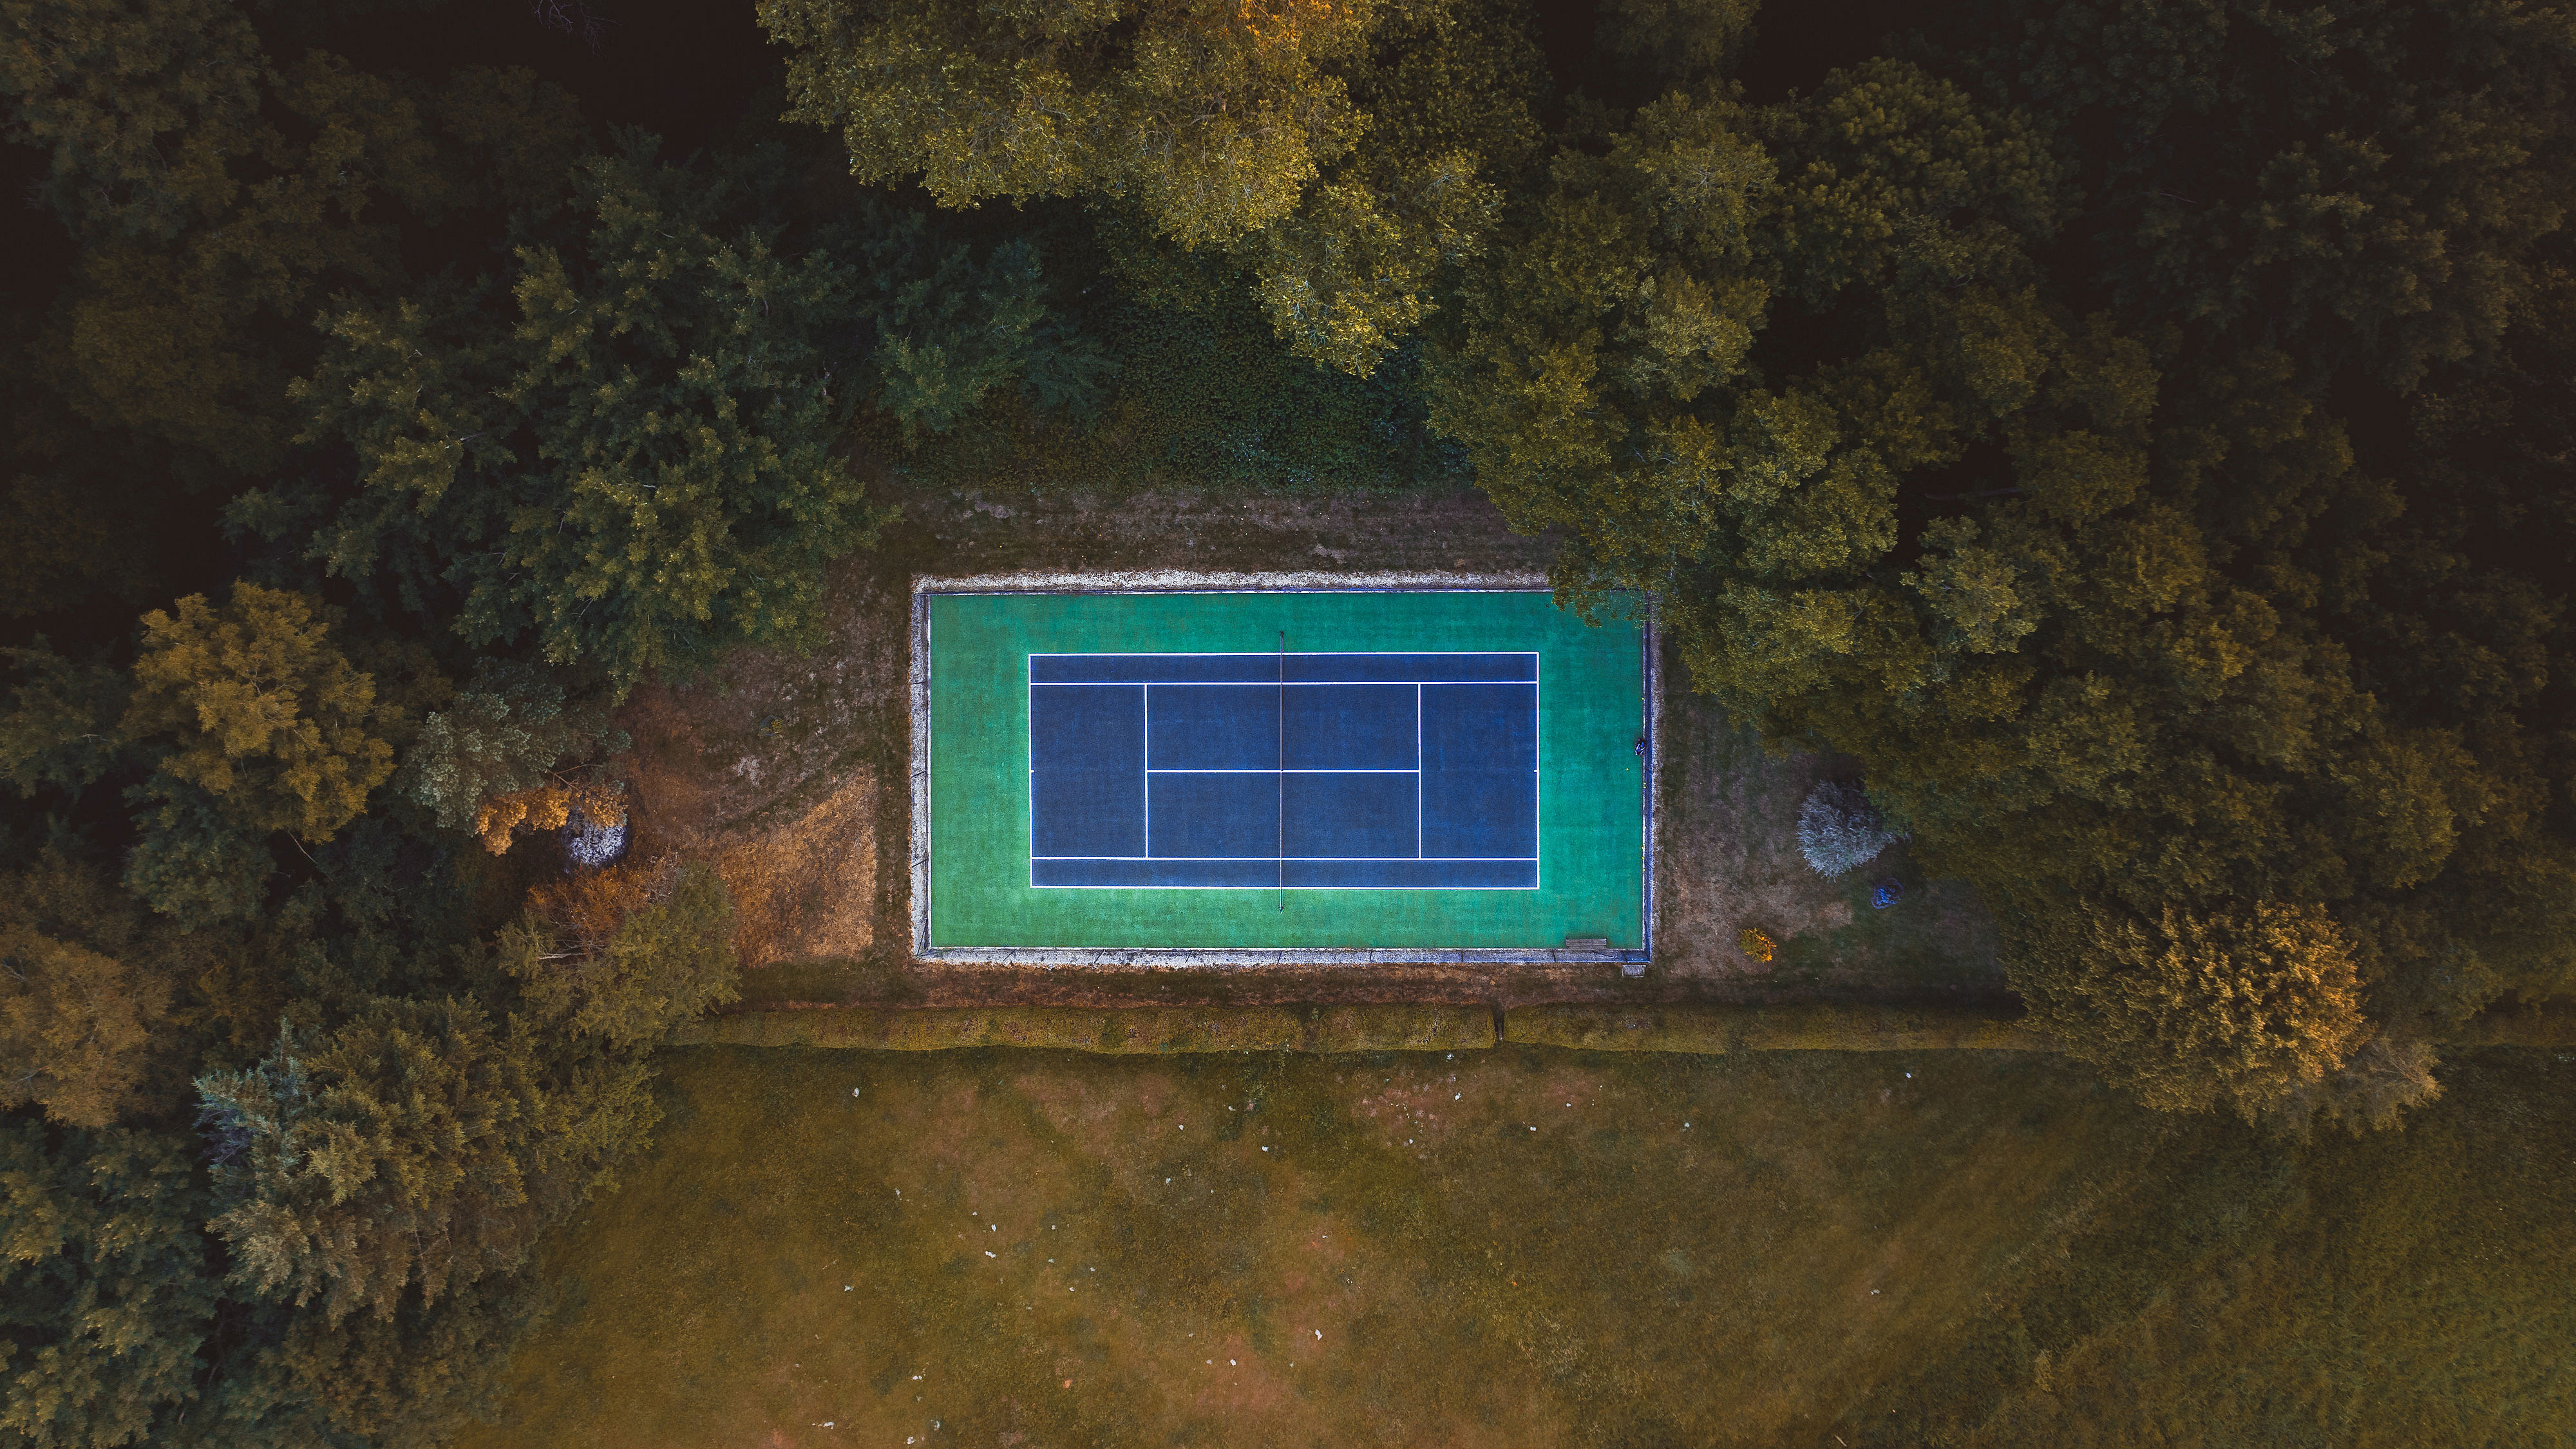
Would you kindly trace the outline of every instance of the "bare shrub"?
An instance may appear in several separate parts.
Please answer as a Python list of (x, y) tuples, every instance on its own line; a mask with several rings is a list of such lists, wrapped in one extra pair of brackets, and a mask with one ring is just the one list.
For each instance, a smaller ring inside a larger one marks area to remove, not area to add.
[(1801, 853), (1813, 870), (1828, 877), (1841, 876), (1873, 859), (1901, 836), (1893, 831), (1857, 785), (1838, 781), (1820, 782), (1807, 797), (1800, 811), (1797, 832)]

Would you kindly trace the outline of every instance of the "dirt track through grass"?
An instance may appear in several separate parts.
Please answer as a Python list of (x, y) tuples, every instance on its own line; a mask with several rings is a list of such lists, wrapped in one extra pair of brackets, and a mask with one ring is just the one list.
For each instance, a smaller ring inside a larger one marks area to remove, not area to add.
[[(1035, 1052), (885, 1054), (700, 1047), (670, 1054), (661, 1145), (539, 1265), (564, 1288), (555, 1319), (514, 1361), (500, 1423), (475, 1445), (1750, 1445), (1918, 1443), (1972, 1429), (2002, 1403), (2010, 1421), (2080, 1428), (2087, 1396), (2049, 1378), (2050, 1361), (2199, 1378), (2180, 1342), (2262, 1377), (2262, 1350), (2174, 1332), (2243, 1259), (2270, 1263), (2275, 1234), (2335, 1191), (2300, 1179), (2367, 1151), (2415, 1205), (2457, 1179), (2462, 1152), (2486, 1158), (2538, 1133), (2563, 1172), (2576, 1114), (2514, 1098), (2517, 1125), (2478, 1148), (2433, 1116), (2399, 1140), (2288, 1151), (2216, 1122), (2176, 1132), (2050, 1058), (1994, 1053), (1779, 1053), (1692, 1059), (1518, 1049), (1427, 1056), (1113, 1059)], [(2395, 1249), (2368, 1215), (2376, 1255), (2429, 1282), (2532, 1232), (2566, 1201), (2512, 1181), (2472, 1239), (2436, 1216)], [(2458, 1315), (2516, 1314), (2515, 1342), (2567, 1328), (2563, 1293), (2503, 1286), (2569, 1266), (2564, 1246), (2453, 1306), (2442, 1371), (2456, 1378), (2500, 1337)], [(2515, 1348), (2477, 1382), (2517, 1393), (2523, 1415), (2556, 1413)], [(2326, 1363), (2279, 1396), (2381, 1394)], [(2274, 1306), (2240, 1288), (2221, 1328), (2259, 1335)], [(2272, 1268), (2270, 1293), (2303, 1292), (2301, 1272)], [(2352, 1282), (2345, 1297), (2419, 1288)]]

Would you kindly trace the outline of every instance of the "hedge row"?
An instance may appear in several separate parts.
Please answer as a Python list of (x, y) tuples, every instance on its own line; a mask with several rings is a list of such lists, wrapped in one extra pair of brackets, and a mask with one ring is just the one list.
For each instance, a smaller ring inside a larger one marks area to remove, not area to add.
[(1045, 1047), (1111, 1054), (1284, 1051), (1304, 1052), (1439, 1051), (1489, 1048), (1497, 1042), (1493, 1011), (1485, 1006), (1427, 1005), (1066, 1008), (1036, 1007), (908, 1009), (848, 1008), (739, 1013), (711, 1018), (679, 1033), (679, 1042), (901, 1050), (931, 1050), (998, 1046)]
[(2015, 1018), (1993, 1010), (1810, 1005), (1751, 1008), (1712, 1006), (1541, 1005), (1510, 1010), (1504, 1015), (1504, 1041), (1596, 1050), (1658, 1051), (1709, 1054), (1762, 1050), (1880, 1051), (1946, 1049), (2047, 1051), (2052, 1044)]
[[(677, 1043), (930, 1050), (1003, 1046), (1066, 1049), (1099, 1053), (1451, 1051), (1492, 1047), (1500, 1042), (1599, 1050), (1710, 1054), (1766, 1050), (2054, 1050), (2049, 1039), (1998, 1010), (1809, 1005), (1775, 1007), (1548, 1005), (1515, 1008), (1498, 1015), (1486, 1006), (1418, 1005), (1071, 1008), (845, 1008), (746, 1012), (710, 1018), (680, 1031)], [(2576, 1008), (2517, 1006), (2486, 1013), (2447, 1034), (2456, 1046), (2576, 1046)]]

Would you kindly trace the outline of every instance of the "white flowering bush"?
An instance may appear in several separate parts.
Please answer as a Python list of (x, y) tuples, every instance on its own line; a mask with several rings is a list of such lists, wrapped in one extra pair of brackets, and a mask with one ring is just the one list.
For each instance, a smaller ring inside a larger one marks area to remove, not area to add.
[(1889, 829), (1883, 817), (1855, 784), (1830, 780), (1817, 785), (1807, 797), (1800, 811), (1797, 834), (1801, 853), (1814, 870), (1829, 877), (1842, 875), (1870, 861), (1901, 836)]

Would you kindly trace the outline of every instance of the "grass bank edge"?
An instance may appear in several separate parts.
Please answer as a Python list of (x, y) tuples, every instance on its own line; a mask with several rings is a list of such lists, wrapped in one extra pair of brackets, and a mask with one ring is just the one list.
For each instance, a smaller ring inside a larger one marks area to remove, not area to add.
[[(2055, 1051), (2056, 1043), (2010, 1011), (1976, 1007), (1807, 1005), (1765, 1006), (1558, 1004), (1496, 1009), (1480, 1004), (1356, 1005), (885, 1008), (845, 1007), (731, 1013), (697, 1022), (676, 1032), (672, 1045), (712, 1044), (906, 1051), (1015, 1047), (1121, 1054), (1474, 1050), (1509, 1044), (1592, 1050), (1713, 1054), (1782, 1050), (1869, 1052), (1924, 1050)], [(2576, 1002), (2522, 1003), (2476, 1017), (2443, 1035), (2454, 1046), (2576, 1047)]]

